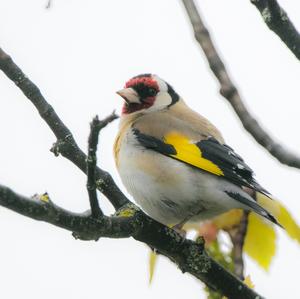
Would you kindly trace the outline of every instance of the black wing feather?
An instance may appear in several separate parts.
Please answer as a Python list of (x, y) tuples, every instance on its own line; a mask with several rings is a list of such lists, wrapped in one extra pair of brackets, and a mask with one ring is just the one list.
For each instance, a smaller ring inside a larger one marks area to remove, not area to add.
[[(254, 177), (254, 173), (252, 170), (236, 152), (230, 147), (228, 145), (219, 143), (215, 138), (209, 137), (208, 139), (200, 141), (196, 143), (202, 154), (202, 157), (209, 160), (219, 167), (222, 171), (225, 179), (239, 186), (245, 186), (260, 192), (268, 196), (270, 193), (257, 183)], [(155, 137), (142, 133), (137, 129), (133, 127), (133, 132), (137, 140), (143, 147), (154, 150), (164, 155), (174, 158), (170, 155), (175, 155), (177, 154), (176, 150), (172, 144), (169, 144)], [(196, 167), (189, 164), (189, 166)], [(178, 161), (185, 162), (177, 159)]]
[(268, 196), (270, 193), (256, 182), (253, 171), (244, 161), (241, 156), (234, 152), (234, 150), (230, 147), (228, 145), (219, 143), (215, 138), (211, 137), (206, 140), (203, 140), (197, 143), (196, 143), (202, 153), (203, 157), (211, 161), (219, 167), (223, 171), (225, 178), (234, 183), (240, 186), (244, 186), (258, 191)]

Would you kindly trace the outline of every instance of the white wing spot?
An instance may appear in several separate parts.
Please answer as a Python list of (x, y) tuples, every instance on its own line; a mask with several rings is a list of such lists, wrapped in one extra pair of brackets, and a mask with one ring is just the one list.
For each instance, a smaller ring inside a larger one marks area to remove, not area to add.
[(238, 163), (237, 166), (238, 169), (244, 169), (245, 167), (241, 164)]

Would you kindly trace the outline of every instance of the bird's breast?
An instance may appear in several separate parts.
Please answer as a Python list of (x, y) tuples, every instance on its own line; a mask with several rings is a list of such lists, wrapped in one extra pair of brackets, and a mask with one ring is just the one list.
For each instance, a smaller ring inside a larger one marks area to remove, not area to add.
[(194, 210), (196, 205), (200, 210), (199, 195), (199, 182), (194, 181), (198, 179), (193, 175), (193, 169), (178, 161), (149, 149), (143, 148), (136, 140), (132, 133), (128, 132), (119, 143), (118, 160), (117, 165), (119, 173), (123, 183), (136, 202), (153, 218), (165, 224), (177, 223), (181, 221)]

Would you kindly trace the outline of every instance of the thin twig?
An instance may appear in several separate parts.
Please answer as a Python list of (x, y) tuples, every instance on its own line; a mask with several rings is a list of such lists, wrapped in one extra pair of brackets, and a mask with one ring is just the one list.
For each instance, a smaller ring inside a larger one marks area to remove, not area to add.
[(244, 104), (236, 88), (231, 80), (223, 63), (213, 43), (209, 33), (202, 20), (198, 10), (193, 0), (182, 0), (194, 30), (195, 37), (202, 49), (208, 61), (210, 67), (220, 84), (220, 92), (223, 97), (226, 98), (233, 108), (241, 121), (245, 129), (253, 136), (256, 141), (268, 151), (272, 155), (282, 163), (291, 167), (300, 168), (300, 158), (275, 141), (260, 125), (257, 121), (250, 113)]
[(99, 205), (96, 188), (95, 171), (97, 160), (96, 154), (98, 141), (99, 131), (98, 129), (97, 131), (97, 124), (99, 120), (97, 115), (93, 120), (90, 125), (90, 133), (88, 141), (88, 146), (87, 169), (87, 189), (89, 197), (90, 205), (91, 209), (91, 213), (94, 218), (99, 218), (104, 215)]
[(87, 169), (87, 190), (89, 195), (89, 199), (90, 203), (92, 216), (95, 218), (99, 218), (104, 215), (100, 208), (97, 196), (97, 191), (95, 172), (96, 172), (97, 158), (96, 153), (97, 151), (98, 139), (101, 128), (102, 129), (108, 124), (118, 118), (114, 111), (113, 113), (104, 119), (100, 121), (97, 115), (93, 120), (90, 125), (90, 133), (88, 141), (88, 146)]
[(247, 231), (248, 219), (249, 212), (248, 211), (244, 211), (240, 222), (237, 226), (233, 228), (228, 231), (230, 237), (233, 245), (232, 254), (232, 256), (234, 264), (234, 274), (242, 280), (244, 280), (244, 269), (243, 252), (243, 248), (246, 235)]
[(280, 6), (276, 0), (250, 0), (253, 5), (255, 5), (261, 14), (264, 21), (269, 28), (272, 31), (279, 36), (279, 37), (300, 61), (300, 37), (299, 33), (289, 18), (286, 12)]
[(46, 9), (50, 9), (52, 6), (52, 0), (48, 0), (48, 1), (45, 7)]

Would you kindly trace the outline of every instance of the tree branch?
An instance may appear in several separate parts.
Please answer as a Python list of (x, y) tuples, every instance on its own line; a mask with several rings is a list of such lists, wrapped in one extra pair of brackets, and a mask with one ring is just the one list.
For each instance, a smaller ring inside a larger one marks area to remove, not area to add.
[[(10, 79), (17, 85), (24, 94), (33, 104), (56, 137), (57, 141), (53, 146), (52, 150), (56, 155), (60, 154), (72, 162), (82, 171), (86, 173), (87, 166), (86, 163), (87, 157), (84, 153), (78, 146), (73, 137), (70, 131), (61, 120), (56, 113), (53, 108), (45, 99), (38, 88), (22, 71), (13, 61), (9, 55), (7, 55), (0, 47), (0, 68), (6, 75)], [(128, 200), (114, 182), (111, 175), (98, 167), (95, 168), (95, 175), (97, 188), (109, 199), (113, 206), (117, 209), (129, 202)]]
[(183, 272), (188, 272), (201, 280), (214, 290), (220, 291), (229, 298), (234, 299), (261, 299), (262, 297), (250, 289), (234, 276), (217, 263), (206, 254), (204, 250), (204, 242), (194, 242), (190, 240), (182, 238), (177, 232), (157, 222), (146, 215), (133, 204), (128, 204), (111, 217), (103, 216), (97, 219), (85, 214), (76, 214), (61, 208), (54, 204), (50, 199), (37, 196), (33, 198), (29, 198), (17, 194), (8, 188), (0, 185), (0, 205), (28, 217), (49, 223), (73, 232), (75, 237), (85, 240), (97, 240), (101, 237), (118, 238), (124, 238), (132, 236), (137, 240), (143, 242), (156, 249), (178, 265)]
[(249, 212), (248, 211), (244, 211), (240, 223), (235, 227), (228, 230), (229, 235), (233, 244), (232, 255), (234, 267), (234, 274), (242, 280), (244, 280), (244, 269), (243, 252), (243, 248), (246, 235), (247, 231), (248, 219)]
[(250, 0), (253, 5), (255, 5), (261, 14), (264, 21), (269, 28), (272, 31), (279, 36), (279, 37), (300, 61), (300, 36), (297, 30), (289, 18), (286, 12), (279, 5), (276, 0)]
[(52, 6), (52, 0), (48, 0), (48, 1), (45, 7), (46, 9), (50, 9)]
[(0, 185), (0, 205), (18, 213), (36, 220), (46, 222), (73, 232), (77, 235), (86, 240), (97, 240), (101, 237), (120, 238), (128, 237), (132, 234), (133, 228), (135, 225), (132, 219), (130, 219), (119, 217), (108, 217), (104, 216), (99, 219), (95, 219), (88, 213), (79, 214), (68, 211), (54, 204), (48, 196), (42, 195), (43, 196), (36, 195), (30, 198), (17, 194), (7, 187)]
[(88, 140), (88, 147), (87, 170), (87, 188), (91, 210), (91, 215), (92, 213), (93, 218), (100, 218), (103, 214), (102, 210), (100, 208), (97, 196), (95, 174), (95, 170), (97, 162), (97, 158), (96, 155), (98, 140), (99, 132), (97, 129), (97, 124), (95, 123), (99, 122), (98, 116), (96, 116), (92, 121), (90, 125), (90, 134)]
[(92, 215), (94, 218), (98, 218), (103, 215), (103, 214), (99, 206), (99, 202), (98, 202), (96, 189), (97, 189), (95, 176), (96, 170), (97, 159), (96, 155), (99, 135), (101, 129), (111, 122), (118, 118), (114, 111), (113, 113), (104, 119), (100, 121), (97, 116), (93, 119), (90, 125), (90, 133), (88, 141), (88, 147), (87, 170), (87, 187), (91, 209)]
[[(203, 242), (198, 243), (183, 238), (173, 230), (153, 220), (131, 203), (119, 189), (108, 173), (96, 167), (95, 172), (96, 183), (98, 188), (118, 210), (113, 217), (102, 216), (96, 219), (90, 215), (72, 213), (57, 206), (47, 197), (39, 197), (30, 199), (15, 193), (6, 187), (0, 185), (0, 205), (26, 216), (55, 225), (73, 232), (75, 237), (86, 240), (97, 240), (101, 237), (120, 238), (132, 236), (137, 240), (145, 243), (154, 248), (177, 264), (183, 272), (187, 272), (201, 280), (211, 288), (220, 292), (232, 299), (256, 299), (263, 298), (245, 285), (237, 278), (208, 256), (204, 250)], [(61, 153), (65, 157), (71, 161), (85, 173), (87, 168), (86, 156), (77, 145), (69, 129), (65, 126), (51, 106), (46, 101), (34, 83), (29, 80), (20, 69), (4, 51), (0, 49), (0, 69), (21, 89), (28, 99), (32, 102), (55, 135), (58, 140), (52, 149), (55, 154)]]
[(220, 84), (220, 94), (225, 98), (226, 98), (231, 105), (238, 116), (244, 127), (260, 145), (264, 147), (268, 152), (283, 164), (285, 164), (291, 167), (300, 168), (300, 157), (297, 156), (289, 151), (271, 137), (260, 125), (257, 121), (250, 113), (242, 101), (241, 97), (228, 74), (226, 69), (213, 43), (209, 33), (202, 20), (198, 10), (193, 0), (182, 0), (192, 25), (196, 39), (200, 45), (208, 61), (210, 67)]

